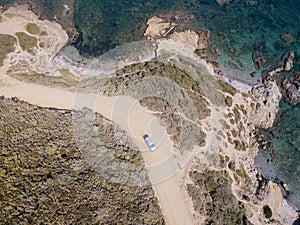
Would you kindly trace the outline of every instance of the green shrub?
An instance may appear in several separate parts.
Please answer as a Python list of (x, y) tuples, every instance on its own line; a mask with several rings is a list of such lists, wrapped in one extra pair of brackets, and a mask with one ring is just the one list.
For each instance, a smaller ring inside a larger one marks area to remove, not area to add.
[(228, 168), (233, 171), (235, 171), (235, 162), (234, 161), (230, 161), (228, 164)]
[(225, 97), (225, 102), (228, 107), (231, 107), (232, 105), (233, 100), (232, 97), (228, 96)]
[(272, 217), (272, 212), (271, 208), (267, 205), (266, 204), (263, 208), (263, 211), (266, 218), (269, 219)]
[(232, 132), (231, 133), (233, 137), (237, 137), (238, 135), (235, 129), (234, 129), (230, 131)]
[(225, 155), (225, 161), (228, 162), (230, 161), (230, 157), (227, 155)]
[(261, 108), (261, 104), (259, 103), (257, 103), (256, 106), (256, 110), (259, 110)]
[(19, 43), (21, 47), (25, 52), (25, 50), (29, 52), (30, 52), (31, 49), (35, 47), (37, 47), (37, 39), (34, 37), (30, 36), (23, 32), (18, 32), (14, 35), (16, 35), (19, 41)]
[(246, 146), (244, 142), (240, 142), (239, 140), (234, 140), (235, 148), (235, 149), (245, 151), (246, 150)]
[(26, 26), (26, 31), (30, 33), (31, 34), (35, 35), (40, 33), (40, 30), (38, 26), (34, 23), (28, 23)]
[(238, 92), (237, 91), (235, 88), (221, 80), (218, 80), (219, 85), (222, 91), (226, 92), (232, 95), (234, 95)]
[(233, 111), (235, 116), (235, 122), (238, 123), (241, 119), (241, 115), (237, 107), (234, 107)]
[(249, 196), (245, 195), (243, 195), (242, 198), (248, 202), (250, 202), (250, 200), (251, 200)]
[(14, 51), (14, 46), (16, 42), (16, 38), (10, 35), (4, 34), (0, 34), (0, 66), (3, 64), (3, 60), (6, 58), (7, 54), (13, 51)]
[(249, 97), (249, 94), (245, 93), (242, 93), (242, 96), (246, 98)]

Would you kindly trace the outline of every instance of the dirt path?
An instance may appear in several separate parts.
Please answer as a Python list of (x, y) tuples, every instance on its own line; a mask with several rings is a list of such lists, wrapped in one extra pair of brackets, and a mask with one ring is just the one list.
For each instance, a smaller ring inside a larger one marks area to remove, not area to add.
[[(54, 107), (68, 109), (87, 107), (91, 108), (117, 123), (130, 134), (133, 140), (140, 148), (147, 167), (149, 171), (150, 178), (162, 209), (163, 214), (166, 220), (167, 224), (174, 225), (193, 225), (193, 219), (192, 210), (188, 206), (192, 204), (187, 204), (188, 200), (183, 193), (185, 191), (180, 185), (182, 178), (179, 173), (175, 174), (180, 168), (172, 154), (173, 150), (172, 148), (173, 144), (166, 132), (165, 128), (160, 126), (158, 119), (153, 116), (147, 109), (141, 106), (137, 101), (132, 98), (123, 96), (113, 97), (109, 97), (86, 94), (80, 95), (62, 90), (41, 86), (34, 84), (23, 83), (13, 79), (7, 78), (2, 80), (4, 85), (0, 86), (0, 94), (9, 97), (17, 97), (22, 100), (38, 105), (46, 107)], [(156, 152), (150, 152), (147, 147), (143, 139), (145, 133), (150, 134), (158, 147)]]

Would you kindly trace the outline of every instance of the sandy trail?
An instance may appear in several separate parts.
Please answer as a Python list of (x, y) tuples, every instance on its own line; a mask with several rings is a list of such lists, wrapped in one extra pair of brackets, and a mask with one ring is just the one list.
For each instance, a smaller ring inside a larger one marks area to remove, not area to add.
[[(13, 35), (17, 32), (23, 32), (28, 33), (25, 28), (27, 23), (32, 22), (36, 23), (41, 29), (47, 31), (48, 36), (41, 36), (31, 35), (37, 37), (39, 43), (42, 41), (47, 44), (45, 49), (38, 47), (38, 54), (35, 56), (29, 55), (21, 50), (20, 46), (17, 46), (15, 52), (8, 55), (3, 67), (0, 68), (0, 95), (7, 97), (16, 97), (27, 102), (44, 107), (53, 107), (65, 109), (82, 109), (82, 107), (87, 107), (113, 121), (127, 131), (142, 153), (153, 186), (167, 224), (174, 225), (193, 225), (193, 220), (192, 209), (189, 208), (188, 200), (183, 193), (185, 189), (179, 185), (182, 183), (182, 175), (177, 174), (181, 169), (176, 158), (173, 154), (173, 143), (167, 133), (165, 128), (161, 126), (159, 120), (155, 117), (145, 108), (141, 106), (137, 100), (127, 96), (107, 97), (94, 94), (78, 94), (59, 89), (42, 86), (35, 84), (24, 83), (6, 76), (8, 69), (15, 69), (22, 66), (17, 63), (20, 61), (26, 61), (28, 66), (28, 71), (22, 69), (22, 73), (32, 73), (32, 70), (40, 73), (49, 72), (56, 74), (60, 65), (64, 68), (70, 64), (64, 61), (56, 60), (54, 65), (51, 60), (60, 50), (65, 44), (68, 39), (67, 35), (58, 24), (51, 22), (38, 20), (37, 16), (23, 7), (17, 8), (10, 8), (8, 16), (2, 14), (2, 20), (6, 22), (0, 23), (0, 27), (1, 33)], [(157, 145), (157, 151), (153, 152), (149, 151), (143, 138), (145, 133), (149, 134)], [(150, 59), (155, 56), (154, 51), (145, 58)], [(82, 70), (76, 67), (74, 72)], [(69, 71), (73, 71), (71, 66)]]
[[(83, 107), (88, 107), (101, 114), (107, 118), (112, 120), (126, 130), (140, 149), (146, 165), (149, 171), (149, 175), (157, 197), (161, 206), (163, 214), (167, 223), (171, 225), (194, 225), (192, 212), (183, 193), (184, 190), (180, 186), (181, 177), (177, 172), (181, 169), (172, 154), (173, 150), (173, 144), (166, 132), (165, 128), (160, 125), (158, 119), (153, 116), (148, 110), (140, 105), (137, 100), (127, 96), (108, 97), (94, 94), (78, 94), (54, 88), (46, 87), (34, 84), (24, 83), (10, 78), (5, 80), (5, 85), (0, 86), (0, 95), (7, 97), (17, 97), (22, 100), (44, 107), (54, 107), (66, 109), (79, 109)], [(156, 152), (150, 152), (147, 147), (143, 139), (145, 133), (149, 133), (158, 145)]]

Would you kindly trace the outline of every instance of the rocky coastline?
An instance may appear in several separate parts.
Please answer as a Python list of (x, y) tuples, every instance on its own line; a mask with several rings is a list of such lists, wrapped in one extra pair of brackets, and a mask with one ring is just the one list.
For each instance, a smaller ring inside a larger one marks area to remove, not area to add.
[[(290, 70), (294, 57), (293, 53), (289, 53), (284, 59), (282, 64), (268, 71), (263, 77), (263, 82), (250, 87), (246, 83), (247, 89), (238, 90), (231, 85), (228, 79), (215, 69), (215, 77), (211, 76), (214, 70), (212, 64), (207, 63), (207, 49), (209, 45), (209, 31), (205, 30), (197, 33), (193, 31), (177, 32), (174, 24), (157, 17), (153, 17), (144, 35), (156, 42), (154, 62), (141, 62), (140, 58), (134, 62), (120, 63), (116, 76), (108, 79), (102, 88), (103, 93), (107, 95), (116, 95), (133, 80), (151, 76), (167, 78), (172, 80), (193, 97), (192, 101), (199, 109), (196, 127), (200, 124), (201, 130), (194, 157), (185, 169), (182, 186), (193, 206), (194, 216), (198, 223), (232, 224), (233, 220), (237, 224), (291, 224), (296, 217), (295, 211), (289, 206), (285, 204), (280, 187), (273, 182), (266, 179), (253, 167), (254, 158), (258, 151), (257, 134), (257, 128), (270, 128), (273, 124), (279, 109), (279, 102), (281, 98), (280, 90), (273, 78), (278, 72)], [(82, 72), (76, 63), (71, 66), (63, 59), (58, 70), (55, 60), (46, 61), (41, 65), (32, 59), (31, 68), (26, 72), (21, 74), (12, 66), (19, 65), (22, 69), (24, 61), (15, 59), (11, 52), (6, 59), (2, 68), (5, 75), (18, 80), (67, 89), (74, 91), (79, 83), (84, 88), (100, 87), (94, 81), (92, 77), (83, 82), (77, 71)], [(156, 112), (172, 137), (174, 142), (179, 145), (178, 140), (179, 125), (175, 119), (178, 115), (168, 113), (169, 106), (164, 102), (154, 105), (157, 100), (147, 99), (140, 103)], [(154, 212), (160, 214), (159, 210), (151, 189), (146, 191), (150, 195), (145, 197), (142, 189), (138, 195), (151, 200), (151, 206), (146, 206), (143, 202), (140, 204), (142, 213)], [(46, 36), (57, 44), (55, 49), (51, 49), (50, 58), (54, 59), (65, 43), (65, 33), (60, 29), (63, 38), (51, 39), (51, 33)], [(136, 219), (136, 223), (151, 224), (164, 224), (164, 220), (159, 217), (156, 221), (150, 214), (145, 215), (143, 223), (137, 216), (129, 214)], [(294, 89), (299, 87), (299, 75), (289, 83), (285, 82), (287, 96), (294, 97)], [(211, 161), (205, 163), (201, 160), (206, 153)], [(33, 70), (39, 72), (38, 76), (26, 73)], [(5, 104), (12, 104), (10, 100), (2, 98)], [(37, 46), (32, 48), (37, 49), (43, 53), (43, 48)], [(18, 107), (18, 100), (14, 101), (13, 107)], [(101, 118), (102, 123), (112, 123)], [(7, 78), (1, 78), (4, 86)], [(35, 59), (35, 57), (24, 53), (22, 57), (27, 55)], [(131, 189), (126, 192), (131, 197)], [(126, 213), (130, 213), (132, 209), (126, 209)], [(220, 210), (228, 204), (225, 211)], [(195, 66), (198, 62), (202, 68)], [(179, 101), (183, 106), (185, 102)]]
[[(296, 218), (296, 209), (291, 206), (286, 205), (284, 198), (288, 192), (286, 189), (286, 185), (279, 181), (272, 181), (262, 175), (259, 170), (253, 168), (254, 158), (258, 152), (260, 147), (267, 148), (271, 148), (272, 144), (259, 139), (258, 129), (266, 129), (271, 128), (279, 112), (279, 102), (282, 98), (281, 87), (276, 82), (276, 78), (280, 72), (286, 71), (290, 71), (293, 66), (294, 52), (289, 52), (284, 56), (282, 61), (275, 66), (265, 72), (262, 76), (262, 82), (240, 90), (251, 99), (251, 103), (244, 109), (240, 108), (234, 112), (239, 111), (241, 115), (246, 114), (243, 121), (245, 126), (246, 134), (242, 132), (242, 136), (239, 141), (229, 141), (237, 148), (242, 150), (247, 148), (251, 157), (247, 163), (243, 163), (248, 178), (251, 182), (253, 186), (249, 189), (247, 194), (240, 192), (235, 193), (237, 198), (242, 200), (240, 201), (245, 203), (245, 199), (255, 205), (260, 201), (265, 204), (262, 208), (266, 218), (265, 222), (263, 216), (257, 219), (253, 224), (284, 224), (288, 221), (280, 222), (281, 216), (271, 219), (266, 216), (266, 211), (273, 209), (273, 215), (275, 210), (284, 217), (285, 210), (289, 210)], [(285, 80), (287, 97), (292, 101), (298, 87), (298, 73), (295, 78), (290, 80), (291, 85)], [(209, 32), (204, 31), (199, 33), (199, 37), (206, 37), (200, 41), (201, 44), (194, 48), (195, 52), (205, 53), (209, 46)], [(226, 84), (232, 85), (233, 78), (227, 78), (213, 61), (212, 63), (216, 77)], [(267, 203), (274, 193), (283, 202), (280, 207), (274, 201), (272, 205)], [(230, 106), (236, 102), (240, 102), (240, 97), (235, 97), (235, 100), (229, 100), (233, 97), (229, 95), (226, 99), (226, 103)], [(188, 187), (190, 188), (193, 198), (198, 199), (197, 194), (195, 194), (195, 186), (189, 184)], [(232, 169), (233, 161), (228, 160), (229, 174)], [(213, 169), (206, 172), (209, 174), (216, 170)], [(203, 55), (199, 54), (202, 58), (207, 59), (207, 56)], [(200, 211), (201, 213), (205, 212), (205, 205), (204, 207)], [(229, 87), (226, 85), (224, 91), (228, 91)], [(235, 187), (232, 189), (236, 191), (241, 188)], [(224, 171), (224, 164), (219, 170)], [(161, 34), (165, 32), (159, 31), (157, 35)], [(235, 113), (235, 120), (239, 114)], [(238, 180), (235, 177), (233, 184)], [(203, 192), (205, 188), (197, 191)], [(153, 18), (150, 22), (154, 25)], [(204, 36), (200, 33), (208, 34)], [(235, 94), (239, 90), (232, 92)], [(250, 206), (246, 206), (249, 211)], [(249, 85), (246, 82), (245, 86)], [(243, 105), (248, 103), (243, 102)], [(290, 90), (287, 89), (292, 86)], [(201, 174), (205, 177), (207, 175)]]
[[(270, 81), (276, 83), (280, 92), (282, 95), (283, 101), (285, 101), (289, 104), (294, 105), (300, 102), (300, 97), (300, 84), (299, 86), (300, 73), (296, 71), (292, 76), (281, 76), (281, 72), (282, 73), (289, 71), (293, 68), (295, 57), (293, 52), (287, 52), (282, 58), (278, 63), (278, 64), (265, 71), (262, 75), (262, 79), (263, 83), (269, 82)], [(274, 150), (274, 146), (272, 142), (268, 141), (264, 138), (262, 133), (258, 132), (257, 138), (256, 136), (260, 151), (269, 152), (271, 157), (267, 159), (267, 164), (273, 164), (273, 158), (277, 156)], [(287, 200), (290, 192), (286, 183), (285, 183), (273, 175), (266, 173), (266, 179), (272, 179), (272, 181), (278, 185), (282, 192), (283, 197)], [(300, 209), (291, 203), (289, 203), (296, 211)], [(272, 132), (276, 137), (276, 130), (272, 128)], [(275, 119), (279, 117), (281, 113), (279, 110)]]

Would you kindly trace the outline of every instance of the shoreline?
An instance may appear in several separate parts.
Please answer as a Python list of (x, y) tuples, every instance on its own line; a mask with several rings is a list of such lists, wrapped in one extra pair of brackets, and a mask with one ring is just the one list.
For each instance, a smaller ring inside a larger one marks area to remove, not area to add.
[[(185, 33), (187, 34), (182, 34), (183, 36), (174, 41), (169, 41), (169, 42), (165, 40), (158, 41), (155, 51), (157, 57), (157, 53), (158, 53), (162, 55), (167, 52), (170, 51), (174, 51), (174, 44), (179, 43), (180, 43), (181, 39), (184, 39), (185, 35), (194, 35), (191, 33)], [(249, 83), (244, 81), (244, 80), (232, 77), (229, 75), (224, 75), (223, 78), (227, 82), (232, 85), (238, 89), (243, 93), (249, 93), (250, 90), (251, 92), (252, 87)], [(177, 48), (176, 51), (181, 53), (183, 56), (187, 57), (191, 57), (194, 59), (203, 66), (205, 66), (208, 71), (209, 72), (210, 72), (212, 76), (216, 77), (216, 76), (213, 72), (212, 74), (213, 69), (211, 64), (203, 64), (204, 61), (199, 59), (199, 57), (197, 58), (193, 58), (194, 56), (194, 52), (189, 50), (194, 49), (194, 46), (189, 45), (185, 42), (186, 46), (183, 46), (187, 48), (188, 49), (181, 48)], [(43, 91), (43, 86), (35, 85), (37, 84), (33, 85), (26, 83), (26, 84), (21, 82), (15, 82), (13, 78), (9, 77), (5, 74), (5, 78), (7, 78), (7, 84), (11, 85), (13, 85), (7, 89), (11, 88), (11, 98), (14, 93), (13, 92), (13, 86), (17, 83), (21, 85), (29, 87), (29, 89), (25, 89), (28, 91), (29, 95), (31, 91), (36, 90), (39, 86), (41, 94)], [(54, 91), (58, 89), (59, 88), (53, 88), (54, 93), (56, 94), (57, 98), (61, 98), (59, 96), (66, 94), (67, 92), (63, 91), (60, 95)], [(244, 102), (240, 100), (242, 99), (241, 95), (238, 95), (235, 100), (239, 103), (244, 103)], [(215, 113), (222, 119), (223, 114), (221, 113), (216, 110), (214, 110), (214, 114)], [(31, 93), (31, 96), (28, 96), (28, 100), (34, 98), (35, 93)], [(223, 128), (218, 123), (220, 121), (216, 121), (217, 123), (215, 126), (218, 126), (219, 130)], [(0, 87), (0, 91), (6, 90), (4, 86)], [(261, 118), (256, 118), (257, 123), (263, 119)], [(122, 63), (117, 66), (119, 66), (123, 67), (124, 65), (124, 61)], [(64, 59), (62, 59), (61, 63), (63, 64), (65, 63)], [(68, 102), (69, 103), (63, 103), (62, 105), (68, 104), (72, 104), (73, 102), (72, 103)], [(43, 96), (35, 96), (35, 98), (40, 98)], [(126, 61), (125, 66), (128, 62), (130, 66), (130, 62)], [(241, 160), (236, 159), (240, 164)], [(237, 200), (239, 196), (235, 193), (236, 195)], [(24, 89), (20, 88), (21, 89), (17, 91), (21, 91)], [(81, 68), (77, 68), (77, 65), (74, 66), (78, 69), (80, 69)], [(250, 130), (250, 127), (246, 127), (246, 128)], [(47, 103), (51, 102), (49, 99)], [(273, 105), (274, 102), (269, 103)], [(142, 60), (139, 57), (138, 60)], [(72, 100), (72, 97), (68, 98)], [(227, 150), (231, 152), (231, 149)], [(270, 94), (271, 92), (273, 90), (270, 90)], [(53, 97), (51, 93), (50, 95), (52, 97)], [(185, 187), (181, 187), (181, 189)], [(250, 131), (245, 132), (249, 132), (250, 134)], [(60, 107), (62, 107), (61, 104)], [(232, 151), (231, 154), (233, 154)], [(260, 93), (262, 92), (257, 92)], [(269, 123), (271, 122), (270, 120)], [(247, 140), (250, 142), (248, 139)]]
[[(288, 196), (286, 197), (284, 196), (285, 194), (282, 185), (280, 185), (280, 182), (284, 182), (277, 177), (278, 176), (269, 175), (269, 171), (265, 171), (265, 172), (261, 170), (261, 167), (265, 167), (265, 165), (263, 165), (268, 163), (266, 162), (258, 162), (253, 164), (261, 175), (262, 175), (267, 179), (268, 179), (277, 185), (280, 189), (282, 193), (283, 197), (283, 200), (295, 211), (299, 211), (300, 209), (300, 208), (293, 204), (288, 198)], [(260, 84), (259, 82), (253, 83), (249, 82), (249, 80), (244, 80), (235, 76), (228, 75), (224, 75), (221, 77), (224, 77), (227, 84), (229, 84), (243, 93), (247, 93), (249, 94), (252, 88)], [(259, 148), (257, 153), (255, 157), (256, 158), (261, 150), (263, 149), (259, 149), (263, 146), (256, 142), (259, 144)], [(280, 117), (280, 114), (278, 114), (275, 119), (275, 121), (279, 115)], [(266, 160), (268, 159), (264, 158), (262, 159)], [(273, 128), (271, 127), (266, 130)]]

